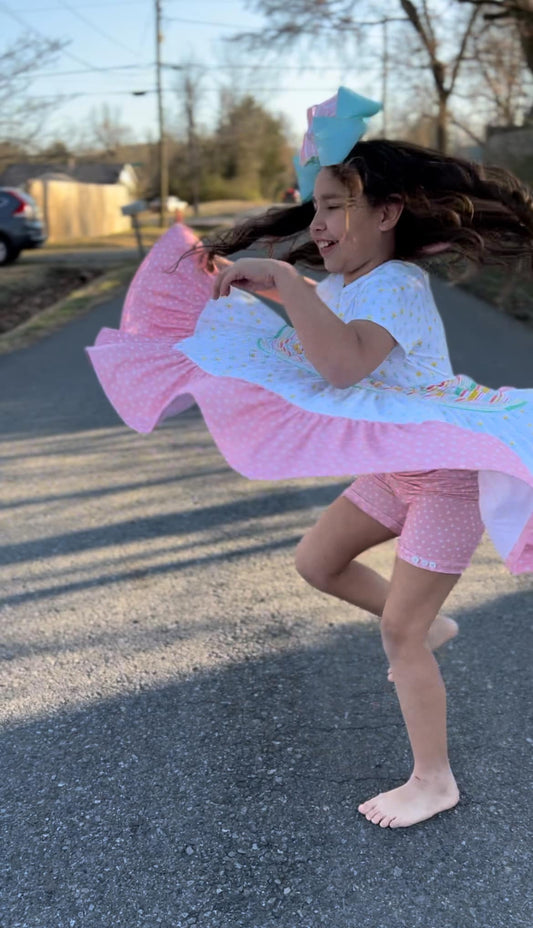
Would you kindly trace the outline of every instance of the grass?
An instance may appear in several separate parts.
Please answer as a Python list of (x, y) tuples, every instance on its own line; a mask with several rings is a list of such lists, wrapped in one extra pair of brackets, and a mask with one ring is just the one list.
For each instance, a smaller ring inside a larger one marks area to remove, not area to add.
[(63, 280), (72, 280), (74, 284), (83, 284), (89, 282), (90, 276), (95, 276), (95, 269), (78, 265), (34, 264), (13, 263), (0, 269), (0, 313), (11, 305), (14, 299), (20, 298), (25, 299), (39, 294)]
[(99, 266), (64, 264), (53, 264), (48, 262), (43, 264), (17, 264), (0, 269), (0, 334), (14, 328), (69, 294), (72, 290), (78, 289), (103, 274), (103, 269)]
[(129, 284), (137, 266), (137, 262), (128, 262), (100, 276), (90, 284), (74, 290), (65, 297), (4, 334), (0, 335), (0, 354), (4, 354), (27, 347), (60, 328), (68, 322), (84, 314), (103, 301), (111, 298)]
[[(133, 229), (128, 231), (95, 237), (70, 239), (63, 242), (46, 243), (40, 250), (44, 252), (57, 252), (99, 249), (112, 249), (137, 248), (137, 241)], [(169, 228), (161, 228), (154, 224), (142, 226), (142, 242), (148, 250)]]
[(533, 274), (515, 269), (496, 266), (486, 266), (478, 268), (452, 256), (441, 255), (424, 262), (425, 269), (436, 276), (450, 281), (460, 288), (491, 304), (501, 312), (529, 326), (533, 326)]
[[(133, 228), (129, 231), (96, 238), (83, 238), (45, 245), (42, 250), (52, 257), (57, 253), (57, 260), (40, 263), (30, 261), (2, 268), (0, 272), (0, 354), (26, 347), (84, 313), (128, 284), (138, 264), (138, 260), (130, 260), (120, 254), (127, 249), (137, 249), (137, 241)], [(198, 236), (213, 232), (213, 224), (201, 226), (201, 217), (220, 217), (238, 214), (263, 204), (240, 200), (224, 200), (201, 204), (194, 229)], [(147, 252), (168, 228), (160, 228), (153, 213), (144, 213), (140, 217), (143, 244)], [(105, 273), (97, 254), (99, 249), (116, 250), (117, 264)], [(86, 250), (95, 254), (80, 256), (79, 262), (61, 261), (60, 252), (76, 253)], [(190, 221), (194, 211), (189, 207), (184, 218)]]
[(513, 274), (506, 270), (498, 268), (485, 268), (460, 284), (464, 289), (493, 304), (504, 313), (529, 324), (533, 324), (533, 278), (524, 274)]

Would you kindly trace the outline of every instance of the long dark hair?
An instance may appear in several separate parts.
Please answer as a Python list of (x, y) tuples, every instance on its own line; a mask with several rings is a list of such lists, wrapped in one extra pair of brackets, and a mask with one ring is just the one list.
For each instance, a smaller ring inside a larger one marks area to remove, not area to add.
[[(333, 174), (344, 183), (350, 192), (361, 185), (369, 204), (376, 206), (400, 197), (405, 206), (396, 227), (394, 258), (402, 260), (418, 260), (444, 244), (448, 253), (477, 264), (507, 264), (521, 261), (531, 270), (533, 266), (533, 200), (531, 191), (508, 171), (500, 167), (477, 164), (405, 142), (370, 140), (357, 143), (342, 164), (330, 168)], [(291, 263), (302, 262), (308, 266), (323, 267), (323, 262), (307, 231), (314, 214), (312, 202), (294, 206), (273, 208), (205, 241), (204, 247), (210, 260), (216, 255), (228, 256), (257, 242), (270, 247), (271, 254), (277, 244), (276, 255)]]

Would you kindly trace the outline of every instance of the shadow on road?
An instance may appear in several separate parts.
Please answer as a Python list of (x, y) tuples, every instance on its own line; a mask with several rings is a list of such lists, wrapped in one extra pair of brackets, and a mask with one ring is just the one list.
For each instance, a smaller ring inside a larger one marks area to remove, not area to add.
[[(383, 831), (357, 816), (356, 803), (378, 790), (395, 786), (408, 771), (408, 751), (392, 688), (386, 684), (378, 634), (374, 628), (348, 625), (325, 631), (321, 643), (301, 648), (296, 623), (261, 644), (284, 650), (159, 687), (148, 688), (11, 727), (2, 737), (5, 840), (2, 870), (11, 883), (3, 905), (6, 925), (136, 928), (147, 926), (219, 928), (326, 925), (330, 928), (405, 926), (412, 928), (530, 928), (524, 901), (530, 888), (529, 833), (523, 812), (529, 802), (523, 717), (527, 707), (523, 676), (529, 671), (527, 652), (500, 647), (512, 623), (484, 628), (480, 613), (463, 616), (463, 635), (442, 659), (451, 695), (451, 751), (464, 796), (461, 806), (426, 825), (403, 831)], [(524, 607), (523, 594), (513, 594), (495, 605), (507, 617)], [(495, 662), (476, 662), (480, 632)]]

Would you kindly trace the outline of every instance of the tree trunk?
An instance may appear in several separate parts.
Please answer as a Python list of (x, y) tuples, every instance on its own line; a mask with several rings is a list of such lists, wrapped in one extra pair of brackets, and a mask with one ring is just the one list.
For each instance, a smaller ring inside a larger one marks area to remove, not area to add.
[(522, 19), (518, 19), (518, 28), (523, 51), (529, 69), (533, 74), (533, 17), (526, 19), (525, 17)]
[(438, 97), (438, 113), (436, 131), (436, 146), (439, 151), (446, 154), (448, 149), (448, 106), (447, 108), (448, 93), (440, 91)]

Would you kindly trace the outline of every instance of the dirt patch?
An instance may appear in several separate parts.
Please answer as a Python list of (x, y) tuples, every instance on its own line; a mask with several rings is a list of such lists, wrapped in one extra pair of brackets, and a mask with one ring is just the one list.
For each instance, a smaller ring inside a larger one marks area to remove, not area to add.
[(89, 283), (103, 274), (102, 267), (78, 267), (55, 265), (38, 265), (31, 267), (27, 265), (0, 268), (0, 334), (10, 331), (63, 298), (73, 291)]

